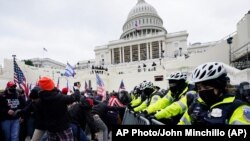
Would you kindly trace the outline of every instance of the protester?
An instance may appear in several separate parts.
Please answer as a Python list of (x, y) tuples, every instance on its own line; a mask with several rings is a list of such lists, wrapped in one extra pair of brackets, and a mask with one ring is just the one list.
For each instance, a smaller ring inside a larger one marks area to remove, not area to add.
[(25, 99), (19, 95), (16, 89), (16, 87), (17, 87), (15, 83), (11, 81), (9, 81), (6, 86), (6, 88), (3, 94), (0, 95), (0, 113), (1, 117), (0, 121), (1, 125), (1, 129), (4, 135), (4, 140), (2, 141), (10, 141), (8, 140), (15, 141), (19, 141), (20, 122), (20, 115), (16, 114), (16, 110), (17, 111), (24, 108), (25, 104)]
[[(67, 105), (68, 105), (76, 101), (79, 101), (80, 97), (80, 94), (76, 93), (75, 93), (71, 95), (62, 95), (55, 86), (53, 80), (48, 77), (43, 77), (39, 80), (38, 85), (41, 89), (39, 93), (38, 111), (37, 112), (42, 115), (41, 116), (41, 123), (44, 127), (45, 130), (47, 130), (48, 136), (48, 140), (51, 141), (65, 140), (70, 141), (74, 141), (73, 133), (71, 128), (69, 126), (70, 123), (68, 114)], [(35, 129), (35, 132), (32, 139), (32, 141), (34, 137), (37, 129)], [(39, 130), (38, 128), (38, 132), (39, 134)]]

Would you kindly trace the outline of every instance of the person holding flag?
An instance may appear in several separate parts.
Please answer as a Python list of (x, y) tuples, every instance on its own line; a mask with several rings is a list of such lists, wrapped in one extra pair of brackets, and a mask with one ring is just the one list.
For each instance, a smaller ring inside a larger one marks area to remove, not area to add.
[(22, 71), (18, 65), (15, 59), (15, 55), (13, 55), (13, 59), (14, 71), (14, 83), (19, 85), (19, 87), (23, 90), (25, 94), (26, 100), (28, 99), (29, 89), (26, 82), (26, 79)]

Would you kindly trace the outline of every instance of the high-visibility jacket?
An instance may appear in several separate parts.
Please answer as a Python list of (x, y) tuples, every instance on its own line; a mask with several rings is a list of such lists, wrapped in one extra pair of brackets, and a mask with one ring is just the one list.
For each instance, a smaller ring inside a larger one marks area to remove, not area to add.
[(131, 101), (132, 101), (137, 98), (134, 93), (131, 93)]
[(171, 118), (175, 116), (184, 114), (188, 107), (187, 102), (187, 95), (184, 93), (192, 94), (196, 94), (196, 92), (194, 91), (188, 91), (187, 93), (185, 89), (183, 92), (184, 94), (178, 101), (174, 102), (170, 105), (158, 112), (154, 115), (156, 118), (157, 119), (161, 119), (165, 118), (167, 119)]
[(131, 107), (135, 107), (141, 104), (142, 103), (141, 96), (138, 96), (138, 97), (130, 102), (131, 103)]
[[(235, 98), (235, 96), (229, 96), (231, 97), (226, 97), (221, 101), (211, 106), (208, 110), (204, 110), (204, 112), (202, 112), (206, 114), (202, 114), (200, 115), (205, 115), (200, 119), (204, 119), (202, 123), (201, 121), (200, 124), (208, 125), (209, 124), (220, 124), (239, 125), (250, 125), (250, 106), (242, 102), (240, 103), (242, 104), (237, 104), (238, 99), (237, 101)], [(187, 125), (196, 124), (193, 117), (190, 115), (192, 111), (193, 110), (187, 110), (182, 117), (179, 122), (178, 125)], [(197, 103), (204, 105), (205, 105), (201, 98), (198, 98), (196, 102)], [(189, 108), (192, 107), (191, 105)]]
[(138, 107), (134, 108), (134, 111), (137, 112), (141, 111), (148, 107), (148, 105), (156, 103), (161, 97), (158, 93), (158, 91), (156, 90), (151, 94), (150, 98), (148, 98), (141, 103)]
[(149, 105), (147, 109), (144, 111), (147, 111), (148, 114), (151, 114), (165, 108), (170, 105), (174, 102), (178, 100), (184, 96), (188, 90), (188, 87), (186, 87), (178, 97), (179, 98), (175, 99), (172, 97), (172, 93), (170, 89), (168, 92), (168, 93), (154, 104)]

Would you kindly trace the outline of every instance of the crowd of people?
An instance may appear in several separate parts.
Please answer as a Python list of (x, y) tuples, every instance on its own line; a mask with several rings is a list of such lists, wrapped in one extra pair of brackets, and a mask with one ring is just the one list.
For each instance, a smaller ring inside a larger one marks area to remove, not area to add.
[[(102, 132), (103, 137), (99, 137), (104, 141), (108, 141), (110, 137), (110, 132), (113, 126), (121, 123), (122, 117), (127, 104), (130, 102), (127, 90), (119, 93), (113, 91), (108, 99), (101, 101), (102, 97), (92, 90), (80, 91), (81, 86), (81, 82), (74, 82), (73, 93), (70, 93), (68, 88), (64, 88), (61, 90), (57, 89), (52, 79), (47, 77), (42, 77), (39, 81), (37, 86), (32, 89), (27, 100), (22, 90), (21, 92), (14, 82), (10, 81), (7, 83), (6, 88), (0, 95), (0, 141), (24, 141), (28, 138), (33, 141), (91, 141), (89, 140), (97, 141), (98, 139), (97, 133)], [(122, 101), (118, 100), (120, 99), (125, 99)], [(119, 94), (122, 98), (119, 98)]]
[(193, 71), (191, 79), (187, 81), (187, 74), (180, 72), (174, 72), (167, 78), (169, 89), (162, 89), (149, 81), (143, 81), (130, 92), (124, 91), (116, 92), (114, 91), (107, 95), (106, 99), (102, 100), (102, 97), (92, 90), (80, 91), (81, 82), (74, 82), (73, 92), (69, 92), (69, 88), (57, 89), (52, 79), (47, 77), (42, 77), (39, 81), (37, 86), (32, 89), (27, 99), (21, 90), (17, 89), (17, 85), (10, 80), (6, 85), (6, 89), (0, 95), (0, 141), (23, 141), (28, 137), (33, 141), (94, 141), (98, 141), (97, 133), (102, 131), (102, 141), (108, 141), (110, 137), (110, 133), (114, 125), (121, 125), (123, 120), (125, 109), (135, 112), (135, 116), (142, 116), (146, 118), (151, 122), (155, 119), (167, 125), (219, 125), (250, 125), (250, 86), (248, 82), (243, 82), (236, 86), (231, 85), (226, 70), (221, 63), (215, 62), (209, 62), (199, 66)]

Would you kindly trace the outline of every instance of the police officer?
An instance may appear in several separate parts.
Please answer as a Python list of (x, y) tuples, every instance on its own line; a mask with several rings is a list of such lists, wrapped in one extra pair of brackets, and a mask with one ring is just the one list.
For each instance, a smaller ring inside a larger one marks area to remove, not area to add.
[(240, 124), (250, 124), (250, 106), (235, 98), (235, 95), (228, 93), (226, 88), (227, 86), (227, 73), (222, 63), (216, 62), (208, 62), (197, 67), (194, 71), (192, 75), (192, 80), (195, 84), (197, 88), (199, 95), (193, 102), (183, 116), (178, 124), (181, 125), (189, 125), (193, 124), (210, 125), (214, 125), (223, 124), (221, 125), (229, 124), (233, 125)]
[(149, 81), (143, 81), (141, 84), (140, 88), (141, 88), (142, 93), (141, 97), (141, 101), (144, 101), (141, 104), (133, 109), (135, 113), (136, 112), (140, 112), (146, 108), (147, 108), (147, 106), (152, 104), (159, 100), (161, 97), (160, 93), (159, 93), (157, 88), (154, 85), (153, 87), (153, 83)]
[(136, 107), (142, 103), (141, 96), (142, 91), (140, 89), (140, 84), (139, 86), (135, 86), (133, 92), (131, 93), (131, 97), (132, 99), (128, 106), (129, 109), (134, 109), (132, 108)]
[(175, 72), (170, 75), (167, 79), (169, 82), (169, 90), (167, 94), (155, 104), (149, 106), (146, 110), (148, 114), (154, 113), (159, 110), (161, 110), (155, 114), (152, 118), (156, 118), (154, 119), (160, 120), (166, 124), (177, 124), (182, 115), (186, 110), (187, 108), (187, 99), (186, 95), (187, 93), (191, 95), (192, 95), (196, 93), (195, 91), (191, 91), (190, 87), (188, 87), (188, 84), (186, 80), (187, 77), (185, 73), (179, 72)]

